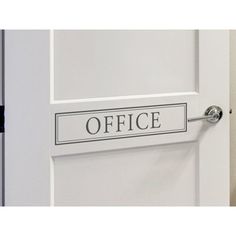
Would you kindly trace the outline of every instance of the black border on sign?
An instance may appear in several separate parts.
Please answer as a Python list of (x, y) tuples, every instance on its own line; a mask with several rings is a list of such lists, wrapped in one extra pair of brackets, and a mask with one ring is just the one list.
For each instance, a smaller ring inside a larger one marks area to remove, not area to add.
[[(94, 110), (80, 111), (67, 112), (55, 113), (55, 145), (60, 145), (73, 144), (89, 142), (101, 141), (118, 139), (129, 138), (140, 137), (156, 135), (160, 135), (174, 133), (178, 133), (187, 132), (187, 103), (175, 103), (171, 104), (166, 104), (156, 105), (144, 106), (128, 107), (105, 109)], [(185, 124), (183, 129), (169, 130), (158, 132), (152, 132), (136, 134), (120, 135), (118, 135), (102, 137), (87, 139), (79, 139), (71, 140), (59, 141), (58, 138), (58, 118), (64, 116), (68, 116), (87, 114), (105, 113), (107, 112), (125, 110), (138, 110), (146, 108), (168, 107), (172, 107), (174, 106), (180, 106), (184, 107), (185, 116), (184, 124)]]

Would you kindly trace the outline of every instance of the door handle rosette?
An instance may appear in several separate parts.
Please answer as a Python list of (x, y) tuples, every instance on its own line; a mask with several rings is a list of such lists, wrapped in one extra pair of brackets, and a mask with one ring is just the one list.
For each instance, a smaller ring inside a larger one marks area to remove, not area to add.
[(223, 114), (223, 113), (222, 109), (218, 106), (213, 105), (213, 106), (208, 107), (205, 112), (203, 116), (202, 116), (191, 118), (188, 119), (188, 122), (192, 122), (196, 121), (205, 120), (209, 122), (210, 123), (216, 123), (222, 118)]

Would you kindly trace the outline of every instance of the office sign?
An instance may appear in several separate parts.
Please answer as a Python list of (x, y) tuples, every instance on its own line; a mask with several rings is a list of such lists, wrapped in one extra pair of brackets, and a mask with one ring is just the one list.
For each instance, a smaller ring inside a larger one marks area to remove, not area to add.
[(57, 113), (55, 115), (55, 144), (57, 145), (78, 143), (89, 142), (102, 141), (114, 139), (128, 138), (132, 138), (153, 135), (160, 135), (172, 133), (185, 132), (187, 129), (187, 103), (181, 103), (179, 104), (175, 104), (155, 105), (134, 107), (118, 108), (71, 112)]

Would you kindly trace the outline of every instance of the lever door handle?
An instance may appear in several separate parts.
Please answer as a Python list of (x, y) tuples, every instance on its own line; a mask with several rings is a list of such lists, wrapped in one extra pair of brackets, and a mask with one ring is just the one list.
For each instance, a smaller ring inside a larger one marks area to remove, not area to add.
[(188, 119), (188, 122), (192, 122), (196, 121), (205, 120), (211, 123), (216, 123), (222, 118), (223, 114), (223, 112), (221, 108), (217, 106), (213, 105), (213, 106), (208, 107), (206, 110), (204, 115), (202, 116), (191, 118)]

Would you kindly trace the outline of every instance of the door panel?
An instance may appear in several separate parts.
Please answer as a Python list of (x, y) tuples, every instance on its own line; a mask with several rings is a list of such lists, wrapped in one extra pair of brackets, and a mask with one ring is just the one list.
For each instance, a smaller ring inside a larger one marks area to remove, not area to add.
[(198, 33), (192, 30), (186, 31), (147, 31), (111, 31), (55, 31), (54, 38), (54, 50), (55, 100), (94, 98), (120, 96), (184, 92), (196, 91), (198, 64)]
[(198, 177), (198, 158), (196, 150), (198, 148), (196, 143), (187, 143), (185, 144), (177, 144), (130, 149), (108, 152), (103, 152), (71, 156), (58, 157), (54, 159), (55, 169), (55, 205), (164, 205), (168, 206), (175, 205), (198, 205), (198, 185), (197, 181)]

